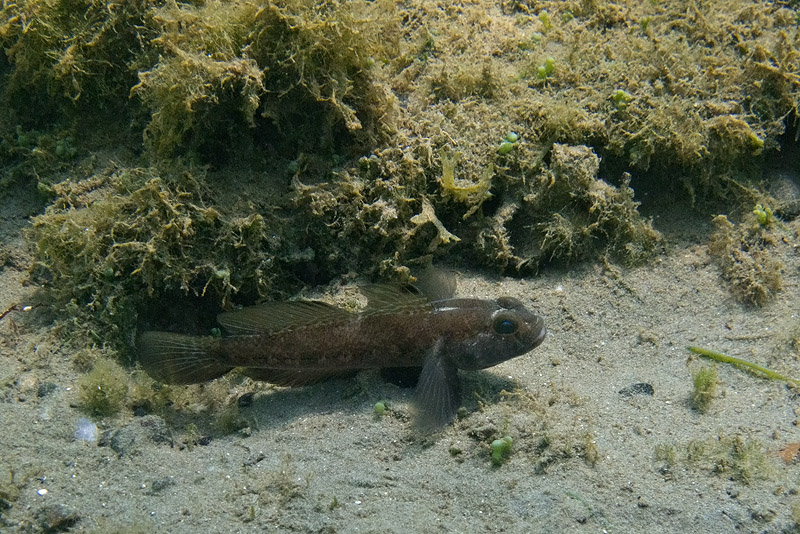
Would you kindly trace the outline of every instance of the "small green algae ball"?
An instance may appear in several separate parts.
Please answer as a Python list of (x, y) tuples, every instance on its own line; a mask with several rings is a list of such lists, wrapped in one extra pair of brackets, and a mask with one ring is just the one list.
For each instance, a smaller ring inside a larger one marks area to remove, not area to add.
[(507, 154), (511, 152), (515, 144), (507, 140), (504, 140), (500, 145), (498, 148), (498, 153), (501, 154)]
[(761, 226), (769, 226), (773, 221), (773, 211), (767, 206), (759, 203), (754, 207), (753, 214), (755, 215), (758, 222)]
[(493, 441), (491, 445), (492, 453), (491, 457), (493, 465), (497, 466), (501, 465), (510, 453), (513, 440), (510, 436), (503, 436), (505, 437)]
[(515, 132), (510, 131), (506, 135), (504, 139), (501, 143), (498, 148), (498, 154), (507, 154), (511, 152), (519, 138)]
[(301, 167), (301, 163), (299, 159), (298, 159), (290, 161), (287, 165), (287, 173), (291, 175), (295, 174), (299, 171)]
[(543, 9), (539, 12), (538, 17), (542, 24), (544, 29), (548, 30), (552, 28), (552, 24), (550, 20), (548, 11)]
[(612, 98), (618, 110), (622, 110), (626, 109), (628, 104), (633, 98), (631, 94), (621, 89), (618, 89), (613, 93)]
[(537, 75), (539, 79), (545, 80), (554, 73), (555, 67), (555, 59), (552, 57), (547, 57), (543, 65), (540, 65), (537, 70)]
[(374, 408), (374, 414), (379, 417), (385, 414), (385, 413), (387, 409), (386, 403), (384, 401), (380, 401), (375, 403)]
[(537, 68), (537, 76), (538, 78), (543, 80), (547, 78), (547, 75), (546, 70), (544, 65), (542, 65)]

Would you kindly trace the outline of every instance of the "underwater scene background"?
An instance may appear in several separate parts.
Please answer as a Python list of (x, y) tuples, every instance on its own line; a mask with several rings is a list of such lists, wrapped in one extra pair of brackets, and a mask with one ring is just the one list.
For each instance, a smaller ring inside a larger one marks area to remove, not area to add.
[[(800, 19), (797, 2), (623, 1), (248, 0), (162, 1), (20, 0), (4, 2), (0, 15), (0, 418), (0, 529), (15, 532), (485, 531), (790, 532), (800, 529), (800, 416), (796, 381), (800, 376), (800, 188), (797, 111), (800, 94)], [(150, 329), (196, 336), (224, 336), (216, 316), (267, 301), (316, 300), (351, 311), (369, 309), (359, 286), (415, 284), (417, 272), (432, 264), (455, 272), (458, 297), (493, 299), (510, 295), (544, 317), (549, 334), (537, 350), (483, 371), (460, 371), (461, 407), (454, 422), (435, 434), (417, 433), (411, 421), (414, 374), (374, 370), (299, 388), (280, 387), (236, 371), (201, 385), (167, 385), (151, 379), (138, 364), (137, 335)]]

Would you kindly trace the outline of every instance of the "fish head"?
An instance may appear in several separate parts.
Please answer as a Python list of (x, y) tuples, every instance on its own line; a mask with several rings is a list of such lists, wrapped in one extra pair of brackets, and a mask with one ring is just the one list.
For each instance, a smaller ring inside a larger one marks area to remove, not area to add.
[(544, 341), (547, 331), (542, 317), (527, 309), (519, 299), (505, 296), (489, 302), (490, 304), (480, 316), (477, 335), (458, 341), (448, 351), (455, 365), (462, 370), (474, 370), (485, 369), (526, 353), (538, 346)]

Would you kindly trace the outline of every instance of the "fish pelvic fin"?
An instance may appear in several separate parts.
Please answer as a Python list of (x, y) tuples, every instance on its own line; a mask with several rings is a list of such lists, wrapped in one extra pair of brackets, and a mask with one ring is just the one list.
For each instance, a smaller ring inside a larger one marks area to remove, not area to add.
[(441, 354), (437, 347), (426, 357), (413, 399), (414, 424), (415, 428), (424, 433), (432, 432), (440, 429), (449, 423), (455, 415), (461, 402), (457, 368), (450, 358)]
[(192, 336), (168, 332), (146, 331), (137, 338), (139, 361), (145, 371), (155, 380), (170, 384), (194, 384), (208, 381), (219, 377), (231, 370), (233, 366), (220, 362), (219, 354), (217, 350), (218, 338), (207, 336)]

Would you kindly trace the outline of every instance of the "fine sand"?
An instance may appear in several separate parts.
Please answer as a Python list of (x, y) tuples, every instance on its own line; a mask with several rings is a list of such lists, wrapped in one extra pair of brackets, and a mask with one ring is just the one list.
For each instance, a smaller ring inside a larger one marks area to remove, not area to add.
[[(215, 435), (183, 447), (176, 431), (155, 415), (136, 416), (127, 409), (113, 419), (90, 418), (98, 427), (98, 441), (74, 439), (82, 413), (78, 406), (73, 358), (37, 311), (10, 311), (0, 322), (1, 436), (0, 530), (5, 532), (76, 531), (111, 532), (264, 532), (789, 532), (796, 528), (800, 465), (790, 452), (799, 440), (797, 394), (779, 381), (764, 379), (718, 363), (719, 384), (706, 414), (691, 408), (692, 372), (709, 363), (692, 356), (685, 347), (696, 344), (765, 365), (789, 376), (800, 377), (797, 348), (800, 257), (797, 247), (797, 222), (786, 226), (786, 239), (774, 248), (784, 265), (783, 290), (763, 308), (746, 307), (733, 298), (706, 246), (712, 227), (707, 217), (693, 218), (687, 208), (672, 221), (656, 216), (655, 223), (669, 241), (668, 251), (645, 266), (631, 269), (595, 262), (526, 279), (496, 278), (474, 271), (460, 271), (458, 295), (486, 298), (513, 294), (545, 316), (550, 333), (543, 345), (526, 355), (481, 372), (461, 373), (466, 414), (436, 436), (415, 436), (408, 414), (412, 390), (387, 382), (376, 372), (296, 389), (276, 388), (242, 379), (231, 385), (233, 397), (255, 393), (240, 410), (251, 424), (237, 433)], [(22, 209), (3, 221), (6, 250), (10, 255), (0, 273), (0, 308), (25, 307), (35, 288), (23, 286), (29, 257), (21, 233), (27, 223)], [(501, 466), (492, 466), (490, 442), (505, 435), (513, 437), (511, 453)], [(380, 399), (388, 404), (387, 414), (375, 416), (373, 406)]]

